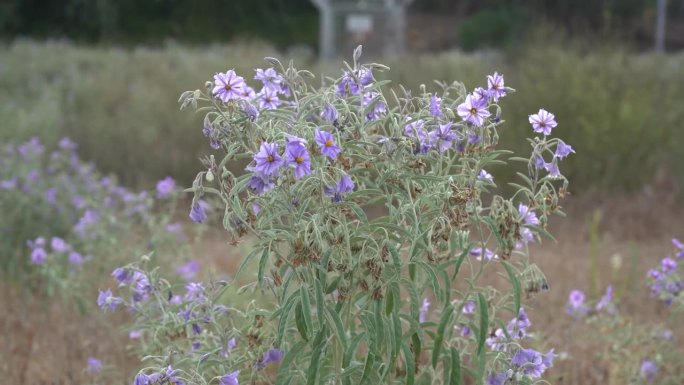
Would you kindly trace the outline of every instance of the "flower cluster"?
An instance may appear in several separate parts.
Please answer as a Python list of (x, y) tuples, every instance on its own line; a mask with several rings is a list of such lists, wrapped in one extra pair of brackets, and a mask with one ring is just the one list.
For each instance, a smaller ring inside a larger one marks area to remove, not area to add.
[(672, 242), (675, 250), (674, 255), (663, 258), (659, 268), (651, 269), (648, 274), (649, 278), (648, 285), (653, 296), (669, 305), (673, 303), (684, 289), (684, 278), (682, 275), (680, 266), (682, 261), (684, 261), (684, 246), (678, 239), (673, 239)]

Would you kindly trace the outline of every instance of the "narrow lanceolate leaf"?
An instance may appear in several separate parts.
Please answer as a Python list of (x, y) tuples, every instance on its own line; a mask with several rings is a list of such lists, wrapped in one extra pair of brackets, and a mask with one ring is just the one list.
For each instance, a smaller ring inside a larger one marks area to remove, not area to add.
[(309, 337), (309, 331), (304, 320), (302, 304), (301, 302), (298, 302), (295, 308), (295, 320), (296, 326), (300, 334), (303, 339), (308, 341)]
[(506, 270), (513, 289), (515, 307), (514, 310), (514, 314), (519, 314), (520, 309), (521, 305), (521, 285), (514, 268), (510, 263), (506, 261), (502, 261), (503, 265)]
[(319, 331), (313, 343), (313, 349), (309, 366), (307, 373), (307, 385), (313, 385), (317, 384), (317, 378), (323, 352), (327, 343), (327, 329), (323, 326)]
[(268, 257), (268, 249), (263, 249), (263, 251), (260, 249), (256, 248), (250, 252), (243, 260), (240, 264), (240, 265), (236, 274), (235, 277), (236, 280), (244, 270), (249, 264), (249, 263), (261, 250), (262, 252), (261, 260)]
[(478, 293), (478, 303), (480, 319), (479, 327), (478, 340), (477, 355), (480, 355), (483, 351), (485, 343), (487, 336), (487, 331), (489, 323), (488, 312), (488, 305), (486, 299), (482, 293)]
[(406, 342), (402, 340), (402, 349), (404, 357), (405, 362), (406, 378), (405, 385), (414, 385), (415, 381), (415, 359), (413, 354), (410, 348)]
[(451, 376), (449, 380), (449, 385), (461, 385), (462, 381), (461, 364), (459, 351), (455, 348), (451, 347)]
[(303, 320), (306, 326), (309, 331), (313, 331), (313, 323), (311, 313), (311, 306), (309, 298), (308, 287), (303, 285), (300, 289), (300, 293), (302, 309)]
[(436, 368), (442, 348), (443, 343), (447, 326), (453, 324), (453, 315), (454, 317), (453, 306), (448, 302), (443, 311), (441, 319), (434, 339), (434, 343), (432, 353), (432, 364), (433, 368)]
[(276, 378), (276, 383), (283, 383), (284, 378), (287, 376), (287, 373), (295, 359), (299, 356), (300, 352), (307, 346), (307, 341), (300, 341), (292, 346), (285, 354)]
[(291, 311), (298, 301), (300, 292), (295, 290), (284, 305), (280, 314), (278, 329), (278, 332), (276, 346), (280, 346), (281, 343), (284, 336), (288, 321)]
[(362, 376), (359, 382), (359, 385), (369, 384), (370, 383), (371, 373), (373, 372), (374, 368), (375, 360), (376, 358), (374, 353), (373, 352), (369, 352), (366, 358), (366, 359)]
[(331, 320), (335, 330), (335, 333), (344, 351), (346, 351), (348, 342), (347, 341), (346, 331), (338, 314), (330, 305), (327, 305), (326, 308), (328, 316)]

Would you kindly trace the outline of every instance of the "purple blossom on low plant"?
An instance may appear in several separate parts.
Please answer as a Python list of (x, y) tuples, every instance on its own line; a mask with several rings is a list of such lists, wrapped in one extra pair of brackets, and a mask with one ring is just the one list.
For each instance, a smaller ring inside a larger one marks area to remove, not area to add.
[(489, 101), (489, 92), (483, 88), (482, 87), (478, 87), (473, 90), (472, 94), (474, 98), (475, 101), (479, 104), (485, 107), (488, 105)]
[(248, 101), (253, 99), (256, 95), (256, 94), (255, 90), (251, 87), (247, 85), (245, 85), (242, 90), (241, 95), (243, 99)]
[(430, 303), (428, 299), (424, 298), (421, 306), (419, 312), (419, 322), (422, 323), (426, 322), (427, 316), (428, 310), (429, 312)]
[(338, 112), (336, 108), (332, 105), (328, 103), (326, 103), (321, 113), (321, 117), (327, 122), (332, 123), (338, 120)]
[(103, 310), (109, 310), (113, 311), (123, 302), (121, 298), (115, 297), (112, 294), (111, 290), (108, 289), (105, 291), (100, 290), (97, 301), (98, 306)]
[(190, 260), (177, 268), (176, 273), (180, 276), (186, 281), (189, 281), (195, 278), (195, 277), (200, 270), (200, 263), (196, 260)]
[(348, 94), (358, 94), (360, 90), (360, 85), (356, 81), (351, 74), (345, 72), (345, 73), (338, 84), (337, 89), (337, 93), (341, 96)]
[(275, 175), (284, 162), (281, 156), (277, 154), (278, 144), (274, 143), (263, 142), (260, 147), (260, 151), (254, 155), (255, 167), (254, 165), (253, 171), (265, 176)]
[(482, 102), (477, 100), (473, 95), (470, 94), (466, 96), (466, 100), (457, 107), (457, 112), (460, 117), (465, 121), (469, 122), (476, 126), (481, 127), (484, 123), (484, 119), (490, 116), (491, 114), (486, 108), (486, 104)]
[(243, 87), (245, 86), (244, 78), (237, 75), (234, 70), (229, 70), (225, 73), (217, 73), (214, 77), (214, 87), (211, 93), (224, 102), (227, 102), (231, 100), (240, 99), (242, 96)]
[(429, 109), (430, 112), (432, 116), (437, 117), (441, 116), (442, 114), (440, 107), (441, 109), (441, 98), (440, 98), (435, 95), (433, 95), (430, 102)]
[(264, 355), (262, 359), (262, 361), (264, 365), (270, 362), (272, 362), (276, 364), (279, 364), (282, 360), (284, 353), (283, 351), (277, 348), (270, 348)]
[(668, 257), (662, 259), (661, 264), (661, 268), (663, 273), (667, 274), (671, 273), (675, 271), (677, 267), (677, 262), (674, 260)]
[(540, 378), (546, 368), (543, 362), (542, 354), (532, 349), (521, 349), (515, 353), (511, 361), (512, 365), (518, 368), (526, 375), (533, 379)]
[(89, 357), (87, 360), (87, 370), (92, 373), (100, 373), (103, 367), (102, 361), (93, 357)]
[(319, 145), (322, 155), (326, 156), (333, 160), (335, 160), (340, 152), (341, 152), (341, 148), (337, 146), (331, 133), (327, 131), (317, 129), (315, 132), (315, 142)]
[(347, 193), (352, 192), (355, 187), (355, 185), (351, 178), (347, 175), (343, 175), (335, 187), (325, 187), (325, 195), (329, 196), (333, 196), (333, 202), (337, 203), (342, 200), (342, 195)]
[(480, 247), (469, 250), (470, 255), (475, 256), (476, 260), (480, 261), (484, 259), (485, 260), (489, 261), (493, 259), (498, 259), (498, 255), (497, 255), (486, 247), (484, 250)]
[(240, 372), (241, 371), (237, 370), (235, 371), (230, 373), (223, 376), (219, 379), (219, 385), (239, 385), (238, 378)]
[(309, 154), (305, 146), (298, 142), (294, 142), (294, 144), (288, 144), (286, 147), (286, 164), (295, 166), (294, 173), (295, 179), (299, 179), (311, 173), (311, 163)]
[(571, 146), (566, 144), (566, 143), (559, 139), (556, 148), (554, 155), (556, 157), (559, 159), (563, 159), (572, 153), (575, 153)]
[(456, 134), (451, 131), (452, 122), (447, 123), (442, 125), (440, 123), (439, 127), (429, 133), (432, 142), (436, 147), (440, 153), (447, 151), (453, 147), (453, 141), (456, 137)]
[(260, 109), (276, 109), (281, 103), (277, 94), (276, 91), (266, 88), (264, 88), (258, 95), (258, 101)]
[(557, 126), (557, 122), (555, 120), (555, 115), (543, 109), (540, 109), (537, 114), (529, 115), (529, 123), (533, 126), (533, 131), (537, 133), (541, 133), (546, 136), (550, 135), (552, 130)]
[(585, 300), (585, 295), (582, 291), (578, 290), (574, 290), (570, 292), (568, 301), (567, 312), (570, 314), (582, 313), (586, 312), (586, 308), (584, 304)]
[(185, 301), (191, 301), (189, 302), (198, 301), (204, 299), (204, 286), (200, 283), (190, 282), (186, 284), (186, 294), (184, 298)]
[(71, 251), (68, 256), (68, 263), (75, 266), (80, 265), (84, 262), (84, 260), (83, 256), (79, 253), (75, 251)]
[(369, 86), (372, 83), (373, 79), (372, 70), (364, 67), (365, 68), (360, 68), (358, 76), (360, 85), (365, 87)]
[(487, 385), (504, 385), (508, 377), (506, 372), (502, 372), (498, 373), (494, 373), (488, 376), (486, 381)]
[(272, 191), (275, 187), (275, 184), (269, 177), (256, 174), (250, 178), (249, 184), (248, 184), (250, 188), (255, 194), (260, 195), (264, 194), (264, 193)]
[(600, 311), (606, 309), (610, 313), (615, 313), (615, 307), (612, 301), (613, 295), (613, 291), (612, 286), (608, 286), (604, 295), (596, 305), (596, 311)]
[(475, 302), (471, 300), (467, 300), (464, 305), (463, 308), (462, 312), (465, 314), (473, 314), (476, 308)]
[(165, 199), (171, 196), (176, 187), (176, 183), (175, 183), (174, 179), (169, 176), (157, 182), (156, 187), (157, 194), (157, 198), (161, 199)]
[(30, 257), (32, 263), (38, 265), (44, 264), (46, 262), (47, 258), (47, 252), (41, 247), (37, 247), (32, 250)]
[(199, 224), (200, 223), (204, 222), (206, 219), (206, 214), (202, 207), (199, 203), (194, 203), (191, 208), (189, 215), (190, 219), (194, 222)]
[(487, 181), (492, 182), (493, 182), (493, 176), (485, 170), (483, 168), (478, 175), (478, 179)]
[(275, 92), (280, 90), (280, 85), (282, 81), (282, 76), (277, 73), (274, 68), (269, 68), (265, 69), (256, 68), (256, 74), (254, 79), (262, 82), (264, 88), (271, 90)]
[(11, 190), (16, 189), (17, 185), (17, 180), (16, 176), (6, 180), (0, 180), (0, 190)]
[(52, 237), (50, 246), (53, 251), (57, 253), (63, 253), (69, 250), (70, 246), (64, 240), (64, 239), (57, 237)]
[(510, 336), (516, 339), (524, 338), (527, 334), (527, 330), (531, 325), (529, 318), (528, 318), (524, 309), (520, 307), (518, 316), (510, 321), (507, 326), (507, 331)]
[(684, 244), (677, 239), (673, 237), (672, 242), (672, 243), (676, 250), (675, 257), (680, 258), (684, 258)]
[(649, 360), (644, 360), (641, 365), (640, 370), (640, 376), (646, 378), (650, 381), (654, 380), (657, 373), (657, 367), (653, 361)]
[(71, 151), (76, 149), (77, 148), (77, 144), (67, 137), (62, 137), (58, 143), (59, 148), (64, 150)]
[(133, 271), (128, 268), (123, 267), (119, 267), (114, 269), (111, 275), (119, 284), (126, 285), (133, 283), (134, 276)]
[[(373, 104), (373, 108), (367, 113), (366, 117), (368, 121), (377, 120), (386, 110), (386, 104), (382, 100), (378, 100)], [(379, 96), (377, 92), (372, 91), (370, 92), (364, 93), (363, 98), (363, 106), (367, 106), (371, 104), (376, 97)]]
[(499, 98), (506, 96), (506, 91), (504, 85), (504, 77), (496, 72), (493, 74), (487, 76), (487, 80), (488, 90), (489, 96), (495, 101), (493, 102), (498, 102)]

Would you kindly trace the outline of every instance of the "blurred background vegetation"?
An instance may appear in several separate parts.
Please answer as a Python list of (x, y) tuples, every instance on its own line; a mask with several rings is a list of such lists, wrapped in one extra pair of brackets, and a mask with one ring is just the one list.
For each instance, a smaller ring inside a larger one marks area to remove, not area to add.
[[(37, 135), (49, 143), (66, 134), (80, 144), (79, 153), (105, 172), (114, 172), (128, 186), (147, 187), (168, 174), (188, 186), (200, 165), (198, 157), (211, 151), (201, 133), (201, 117), (178, 109), (177, 98), (181, 91), (198, 88), (216, 72), (232, 68), (249, 80), (255, 67), (266, 66), (264, 56), (291, 56), (299, 67), (312, 67), (318, 72), (338, 76), (339, 63), (321, 63), (291, 47), (316, 47), (319, 15), (309, 0), (146, 0), (59, 0), (4, 0), (0, 5), (0, 130), (0, 142), (19, 141)], [(408, 11), (410, 15), (450, 15), (448, 35), (439, 52), (414, 52), (402, 58), (374, 58), (393, 67), (385, 77), (415, 89), (422, 83), (431, 87), (433, 79), (464, 81), (468, 88), (485, 85), (485, 75), (497, 71), (506, 75), (506, 84), (520, 91), (504, 101), (504, 117), (507, 121), (502, 138), (504, 148), (527, 152), (528, 116), (542, 107), (555, 113), (560, 124), (556, 132), (578, 151), (562, 166), (577, 190), (600, 190), (673, 189), (679, 192), (684, 180), (683, 150), (684, 53), (651, 54), (654, 0), (459, 0), (415, 0)], [(679, 46), (677, 23), (684, 19), (684, 1), (669, 1), (669, 49), (674, 52)]]

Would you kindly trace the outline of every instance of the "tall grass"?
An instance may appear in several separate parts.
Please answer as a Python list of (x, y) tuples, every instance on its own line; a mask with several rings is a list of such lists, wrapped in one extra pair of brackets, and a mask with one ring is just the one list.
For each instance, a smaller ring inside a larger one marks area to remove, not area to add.
[[(103, 171), (117, 173), (125, 183), (148, 186), (161, 177), (171, 174), (187, 185), (200, 165), (196, 158), (210, 151), (201, 132), (201, 118), (178, 110), (177, 98), (180, 93), (210, 79), (215, 72), (233, 68), (248, 79), (253, 78), (253, 68), (266, 65), (262, 57), (279, 55), (266, 45), (255, 43), (193, 48), (176, 46), (154, 49), (85, 48), (57, 42), (41, 43), (18, 41), (0, 48), (0, 141), (19, 140), (36, 134), (48, 142), (66, 134), (80, 144), (82, 158), (94, 160)], [(432, 79), (463, 79), (469, 88), (484, 84), (485, 75), (495, 71), (505, 73), (507, 85), (521, 90), (515, 98), (504, 99), (506, 127), (502, 133), (502, 145), (515, 151), (526, 150), (525, 135), (530, 129), (526, 118), (541, 106), (557, 115), (559, 133), (578, 152), (562, 164), (563, 171), (573, 183), (575, 189), (635, 189), (651, 182), (657, 170), (668, 169), (675, 180), (667, 186), (684, 185), (684, 168), (679, 160), (684, 158), (684, 86), (684, 55), (636, 54), (610, 48), (587, 50), (552, 44), (531, 46), (514, 53), (445, 53), (384, 60), (393, 68), (385, 77), (416, 89), (419, 84), (433, 85)], [(318, 63), (319, 72), (337, 76), (327, 65)]]

